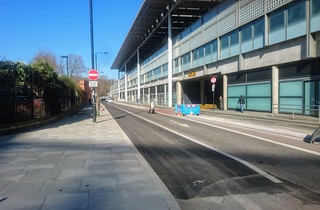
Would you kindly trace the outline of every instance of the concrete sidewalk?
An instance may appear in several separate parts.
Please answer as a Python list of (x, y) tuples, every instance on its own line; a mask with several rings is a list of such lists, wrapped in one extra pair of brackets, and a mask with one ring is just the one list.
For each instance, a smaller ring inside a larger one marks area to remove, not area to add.
[(35, 209), (45, 210), (50, 209), (113, 209), (131, 209), (148, 210), (181, 209), (169, 191), (143, 158), (106, 109), (101, 111), (101, 116), (97, 117), (97, 122), (93, 123), (91, 116), (92, 108), (87, 107), (74, 115), (48, 126), (29, 131), (0, 137), (0, 209), (4, 210)]

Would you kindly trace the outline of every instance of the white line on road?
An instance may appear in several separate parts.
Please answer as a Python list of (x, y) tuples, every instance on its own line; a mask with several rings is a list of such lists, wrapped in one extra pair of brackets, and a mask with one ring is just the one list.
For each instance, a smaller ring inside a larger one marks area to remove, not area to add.
[[(189, 140), (205, 147), (219, 153), (224, 155), (245, 165), (253, 170), (258, 173), (275, 183), (282, 183), (281, 181), (269, 174), (257, 167), (246, 161), (227, 153), (219, 150), (216, 148), (210, 146), (192, 138), (185, 135), (183, 135), (171, 129), (159, 124), (147, 119), (137, 115), (131, 112), (118, 107), (117, 108), (143, 120), (162, 128), (169, 131), (173, 133)], [(202, 123), (205, 124), (207, 123)]]
[(185, 124), (179, 123), (173, 120), (169, 120), (170, 123), (177, 124), (184, 127), (191, 127), (187, 124)]
[(320, 153), (318, 152), (306, 149), (291, 145), (279, 142), (261, 137), (253, 135), (238, 131), (230, 129), (215, 125), (208, 123), (195, 120), (191, 119), (186, 119), (188, 120), (199, 123), (213, 127), (220, 129), (221, 129), (235, 133), (243, 135), (257, 139), (268, 142), (279, 145), (293, 149), (305, 152), (311, 154), (315, 155), (320, 156)]

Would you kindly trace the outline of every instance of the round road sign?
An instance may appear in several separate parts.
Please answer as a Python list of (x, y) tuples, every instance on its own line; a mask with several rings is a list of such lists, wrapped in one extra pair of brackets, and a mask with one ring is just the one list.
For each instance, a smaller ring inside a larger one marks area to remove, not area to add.
[(97, 72), (95, 69), (93, 69), (88, 72), (88, 76), (90, 80), (97, 80), (99, 76), (98, 70)]

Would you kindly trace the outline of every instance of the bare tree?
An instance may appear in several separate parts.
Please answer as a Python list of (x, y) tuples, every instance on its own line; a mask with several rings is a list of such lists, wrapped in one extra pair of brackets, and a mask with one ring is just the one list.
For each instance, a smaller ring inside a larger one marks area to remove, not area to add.
[(87, 72), (87, 68), (85, 67), (84, 62), (82, 56), (73, 54), (69, 54), (68, 56), (69, 66), (69, 76), (72, 77), (78, 76), (86, 72)]
[(67, 57), (69, 58), (67, 59), (65, 59), (61, 57), (59, 62), (58, 73), (60, 74), (64, 74), (74, 78), (77, 78), (87, 71), (87, 69), (84, 64), (84, 62), (82, 56), (73, 54), (69, 54)]
[(52, 67), (56, 70), (58, 70), (58, 66), (56, 57), (52, 52), (48, 50), (44, 50), (40, 49), (36, 54), (32, 60), (32, 63), (39, 61), (45, 61)]

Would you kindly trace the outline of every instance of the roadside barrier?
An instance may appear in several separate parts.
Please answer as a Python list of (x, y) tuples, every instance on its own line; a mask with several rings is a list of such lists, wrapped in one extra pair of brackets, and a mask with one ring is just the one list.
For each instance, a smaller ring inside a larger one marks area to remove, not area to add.
[(182, 116), (189, 115), (199, 115), (200, 113), (200, 105), (192, 104), (183, 104), (181, 105), (175, 105), (175, 111), (176, 115), (184, 115)]

